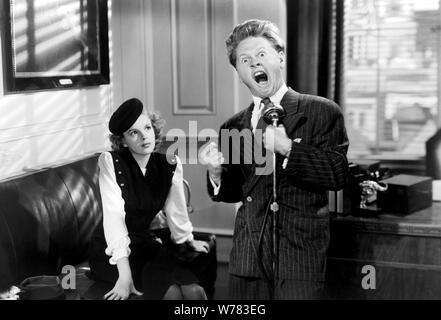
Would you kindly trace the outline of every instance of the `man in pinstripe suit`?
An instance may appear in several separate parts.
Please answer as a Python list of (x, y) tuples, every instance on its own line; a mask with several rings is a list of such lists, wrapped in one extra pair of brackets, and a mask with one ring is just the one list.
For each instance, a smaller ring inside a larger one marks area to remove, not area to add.
[[(329, 241), (329, 218), (327, 190), (338, 190), (344, 186), (348, 174), (347, 155), (348, 142), (342, 112), (336, 103), (321, 97), (301, 94), (287, 87), (283, 78), (285, 62), (284, 44), (275, 25), (268, 21), (250, 20), (236, 26), (226, 42), (230, 62), (253, 96), (253, 103), (246, 109), (236, 114), (221, 126), (220, 136), (234, 129), (253, 132), (251, 142), (244, 133), (244, 141), (239, 148), (221, 145), (222, 153), (218, 151), (217, 145), (213, 144), (201, 151), (201, 158), (208, 166), (208, 191), (213, 201), (242, 202), (236, 217), (232, 250), (229, 267), (230, 276), (229, 291), (231, 299), (320, 299), (324, 279), (327, 249)], [(248, 144), (254, 144), (254, 155), (259, 149), (256, 130), (264, 130), (263, 146), (269, 154), (276, 152), (276, 160), (279, 233), (277, 283), (272, 284), (272, 234), (271, 219), (265, 218), (272, 199), (272, 174), (256, 174), (259, 165), (254, 161), (247, 161), (247, 150), (253, 150)], [(260, 114), (263, 104), (268, 103), (268, 97), (273, 104), (282, 106), (286, 113), (281, 126), (264, 125)], [(232, 163), (231, 158), (236, 153), (240, 153), (240, 163)], [(230, 156), (224, 158), (226, 151)], [(270, 290), (275, 287), (275, 294)]]

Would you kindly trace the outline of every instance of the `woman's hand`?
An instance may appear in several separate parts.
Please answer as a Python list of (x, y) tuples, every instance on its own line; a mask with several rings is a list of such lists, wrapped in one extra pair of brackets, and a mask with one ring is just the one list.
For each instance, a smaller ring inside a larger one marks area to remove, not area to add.
[(127, 300), (131, 293), (138, 295), (138, 296), (142, 295), (142, 293), (138, 291), (135, 287), (131, 278), (132, 277), (122, 277), (120, 276), (117, 281), (113, 289), (104, 295), (104, 299), (109, 300)]
[(209, 251), (209, 245), (207, 242), (203, 241), (195, 240), (193, 240), (188, 242), (189, 247), (193, 249), (194, 251), (199, 252), (208, 253)]
[(134, 285), (131, 271), (129, 263), (128, 257), (120, 257), (116, 262), (118, 270), (119, 276), (114, 288), (104, 295), (104, 299), (109, 300), (125, 300), (133, 293), (137, 295), (142, 295), (142, 293), (137, 290)]

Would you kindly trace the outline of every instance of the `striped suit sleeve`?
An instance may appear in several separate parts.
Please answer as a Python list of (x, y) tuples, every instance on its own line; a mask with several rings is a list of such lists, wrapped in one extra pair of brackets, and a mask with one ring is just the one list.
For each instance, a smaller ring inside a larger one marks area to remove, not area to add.
[(308, 107), (313, 111), (308, 116), (308, 120), (313, 128), (312, 135), (313, 144), (299, 143), (293, 142), (291, 152), (285, 169), (281, 172), (282, 174), (294, 176), (302, 182), (321, 189), (332, 190), (339, 190), (345, 185), (348, 174), (348, 163), (346, 155), (349, 144), (344, 123), (344, 117), (338, 105), (330, 101), (326, 103), (320, 100), (311, 100)]

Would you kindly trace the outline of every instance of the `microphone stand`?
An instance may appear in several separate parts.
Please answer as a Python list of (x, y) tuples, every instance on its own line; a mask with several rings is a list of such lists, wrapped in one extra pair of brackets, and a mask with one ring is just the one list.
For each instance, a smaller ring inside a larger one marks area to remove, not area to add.
[[(272, 232), (273, 248), (273, 259), (272, 261), (273, 275), (272, 287), (271, 294), (274, 301), (276, 299), (277, 293), (278, 265), (279, 258), (278, 255), (279, 244), (278, 223), (278, 219), (279, 205), (277, 201), (277, 175), (276, 152), (273, 152), (273, 195), (272, 197), (273, 201), (270, 206), (272, 213), (272, 220), (273, 228)], [(265, 108), (262, 112), (266, 123), (271, 124), (277, 129), (279, 121), (286, 115), (284, 109), (280, 106), (275, 106), (271, 101)]]
[[(272, 292), (274, 301), (276, 299), (278, 271), (278, 240), (279, 238), (277, 225), (278, 223), (278, 216), (279, 206), (277, 202), (277, 194), (276, 161), (276, 152), (273, 152), (273, 201), (271, 204), (270, 208), (273, 214), (272, 216), (273, 238), (273, 259), (272, 263), (273, 271), (273, 288)], [(274, 128), (277, 128), (278, 124), (278, 118), (272, 118)]]

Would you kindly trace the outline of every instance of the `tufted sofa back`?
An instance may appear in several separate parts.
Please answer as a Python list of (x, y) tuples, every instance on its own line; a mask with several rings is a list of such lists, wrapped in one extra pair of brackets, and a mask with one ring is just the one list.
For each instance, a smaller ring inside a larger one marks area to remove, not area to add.
[(44, 274), (59, 274), (64, 265), (75, 265), (87, 260), (88, 245), (95, 227), (102, 220), (102, 208), (98, 182), (98, 168), (97, 164), (98, 154), (90, 157), (57, 167), (43, 170), (6, 180), (0, 182), (0, 292), (11, 285), (18, 283), (26, 277)]

